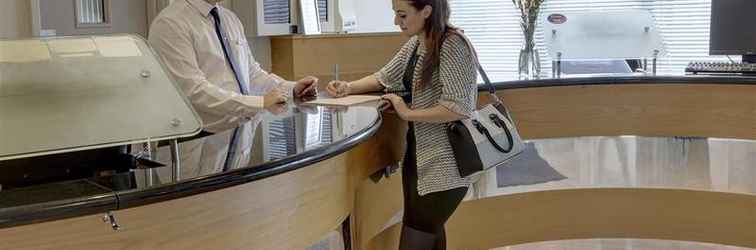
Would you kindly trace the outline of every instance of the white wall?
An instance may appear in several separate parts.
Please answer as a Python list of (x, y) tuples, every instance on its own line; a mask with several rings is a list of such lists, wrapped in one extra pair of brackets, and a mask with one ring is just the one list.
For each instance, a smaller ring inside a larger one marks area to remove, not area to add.
[(111, 11), (110, 15), (111, 21), (111, 26), (106, 28), (76, 28), (75, 1), (49, 0), (40, 0), (41, 29), (46, 30), (56, 30), (56, 35), (61, 36), (96, 34), (129, 33), (138, 34), (146, 38), (147, 30), (147, 4), (145, 0), (111, 0)]
[(392, 7), (392, 0), (340, 0), (340, 6), (343, 12), (341, 16), (346, 17), (352, 15), (357, 18), (357, 29), (355, 33), (386, 32), (398, 32), (399, 28), (393, 24), (394, 15)]
[(30, 37), (32, 32), (30, 1), (28, 0), (0, 0), (0, 39), (8, 39), (24, 37)]
[[(248, 37), (248, 42), (256, 61), (261, 65), (261, 67), (267, 71), (270, 71), (272, 68), (272, 55), (270, 37)], [(286, 79), (289, 80), (297, 80), (295, 79)]]

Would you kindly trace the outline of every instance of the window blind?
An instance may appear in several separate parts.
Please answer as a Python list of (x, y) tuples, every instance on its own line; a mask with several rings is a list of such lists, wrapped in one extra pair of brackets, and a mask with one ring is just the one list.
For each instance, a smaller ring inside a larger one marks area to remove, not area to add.
[(105, 22), (104, 0), (77, 0), (78, 14), (78, 24), (99, 24)]
[(274, 160), (281, 159), (297, 153), (296, 144), (296, 130), (294, 118), (288, 118), (283, 120), (271, 121), (268, 128), (269, 143), (267, 146), (267, 160)]
[(329, 4), (328, 0), (317, 0), (318, 11), (320, 20), (322, 22), (327, 22), (329, 21), (328, 14), (329, 8), (328, 10)]
[[(664, 41), (668, 54), (659, 60), (658, 71), (663, 74), (682, 74), (688, 62), (696, 60), (727, 60), (722, 57), (708, 57), (710, 10), (711, 0), (545, 0), (540, 13), (594, 11), (616, 11), (638, 9), (651, 11)], [(452, 22), (464, 29), (478, 51), (481, 62), (493, 81), (517, 79), (517, 67), (519, 52), (523, 43), (518, 13), (511, 0), (449, 0), (452, 11)], [(543, 76), (551, 75), (551, 60), (544, 45), (544, 31), (538, 28), (535, 38), (541, 61)], [(741, 58), (733, 57), (733, 61)], [(544, 26), (539, 23), (538, 27)]]
[(290, 23), (290, 0), (263, 0), (263, 6), (264, 20), (265, 24), (286, 24)]

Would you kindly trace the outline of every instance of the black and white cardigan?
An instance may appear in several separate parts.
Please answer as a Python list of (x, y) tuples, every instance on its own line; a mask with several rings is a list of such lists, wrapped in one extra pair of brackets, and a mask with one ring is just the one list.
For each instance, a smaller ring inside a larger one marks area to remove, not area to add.
[[(419, 87), (426, 48), (416, 36), (410, 39), (393, 58), (390, 62), (374, 75), (388, 92), (404, 90), (402, 79), (412, 53), (417, 46), (418, 61), (414, 70), (413, 97), (412, 109), (425, 109), (440, 105), (458, 114), (468, 117), (474, 112), (477, 100), (477, 59), (463, 36), (455, 33), (445, 39), (441, 49), (440, 65), (433, 75), (431, 85), (424, 88)], [(460, 176), (450, 143), (446, 131), (447, 123), (435, 123), (415, 122), (415, 130), (417, 155), (418, 193), (421, 195), (470, 186), (470, 180)]]

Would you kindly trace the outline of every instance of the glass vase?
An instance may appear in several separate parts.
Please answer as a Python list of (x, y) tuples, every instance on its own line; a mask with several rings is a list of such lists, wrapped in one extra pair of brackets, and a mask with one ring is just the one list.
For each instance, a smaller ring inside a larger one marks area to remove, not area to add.
[(523, 80), (532, 79), (536, 79), (540, 78), (541, 69), (539, 56), (538, 51), (534, 46), (526, 46), (520, 50), (518, 68), (519, 78)]

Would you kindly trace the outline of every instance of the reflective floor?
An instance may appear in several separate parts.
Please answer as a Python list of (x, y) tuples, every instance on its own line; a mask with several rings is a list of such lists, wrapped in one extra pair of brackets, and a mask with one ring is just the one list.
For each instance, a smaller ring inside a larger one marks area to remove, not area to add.
[[(524, 192), (573, 188), (626, 187), (674, 188), (750, 194), (756, 194), (756, 141), (702, 138), (657, 138), (630, 136), (615, 137), (590, 137), (536, 140), (528, 142), (528, 148), (522, 155), (505, 166), (487, 171), (475, 185), (477, 191), (471, 198), (482, 198)], [(743, 250), (752, 248), (745, 248), (704, 243), (660, 240), (618, 239), (583, 239), (532, 243), (495, 249), (498, 250), (679, 250)]]
[[(467, 199), (482, 198), (524, 192), (577, 188), (614, 187), (673, 188), (751, 194), (756, 195), (756, 141), (706, 138), (670, 138), (622, 136), (618, 137), (589, 137), (535, 140), (529, 141), (522, 155), (503, 166), (481, 175)], [(541, 242), (498, 248), (494, 250), (689, 250), (744, 250), (752, 248), (745, 248), (706, 243), (643, 239), (587, 239)], [(324, 248), (330, 241), (325, 240), (311, 249), (342, 249), (338, 248)], [(391, 220), (396, 223), (401, 222), (401, 212)]]
[(659, 240), (621, 239), (590, 239), (586, 240), (568, 240), (531, 243), (494, 249), (497, 250), (749, 250), (752, 248), (745, 248), (705, 243)]
[(339, 231), (333, 231), (326, 236), (319, 242), (307, 248), (306, 250), (342, 250), (346, 249), (344, 243), (345, 245), (344, 239)]
[(493, 169), (484, 174), (476, 185), (477, 191), (476, 196), (480, 198), (514, 193), (556, 189), (592, 187), (653, 187), (674, 188), (756, 194), (756, 141), (721, 139), (691, 138), (658, 138), (627, 136), (619, 137), (590, 137), (535, 140), (527, 143), (528, 147), (522, 155), (505, 166)]

